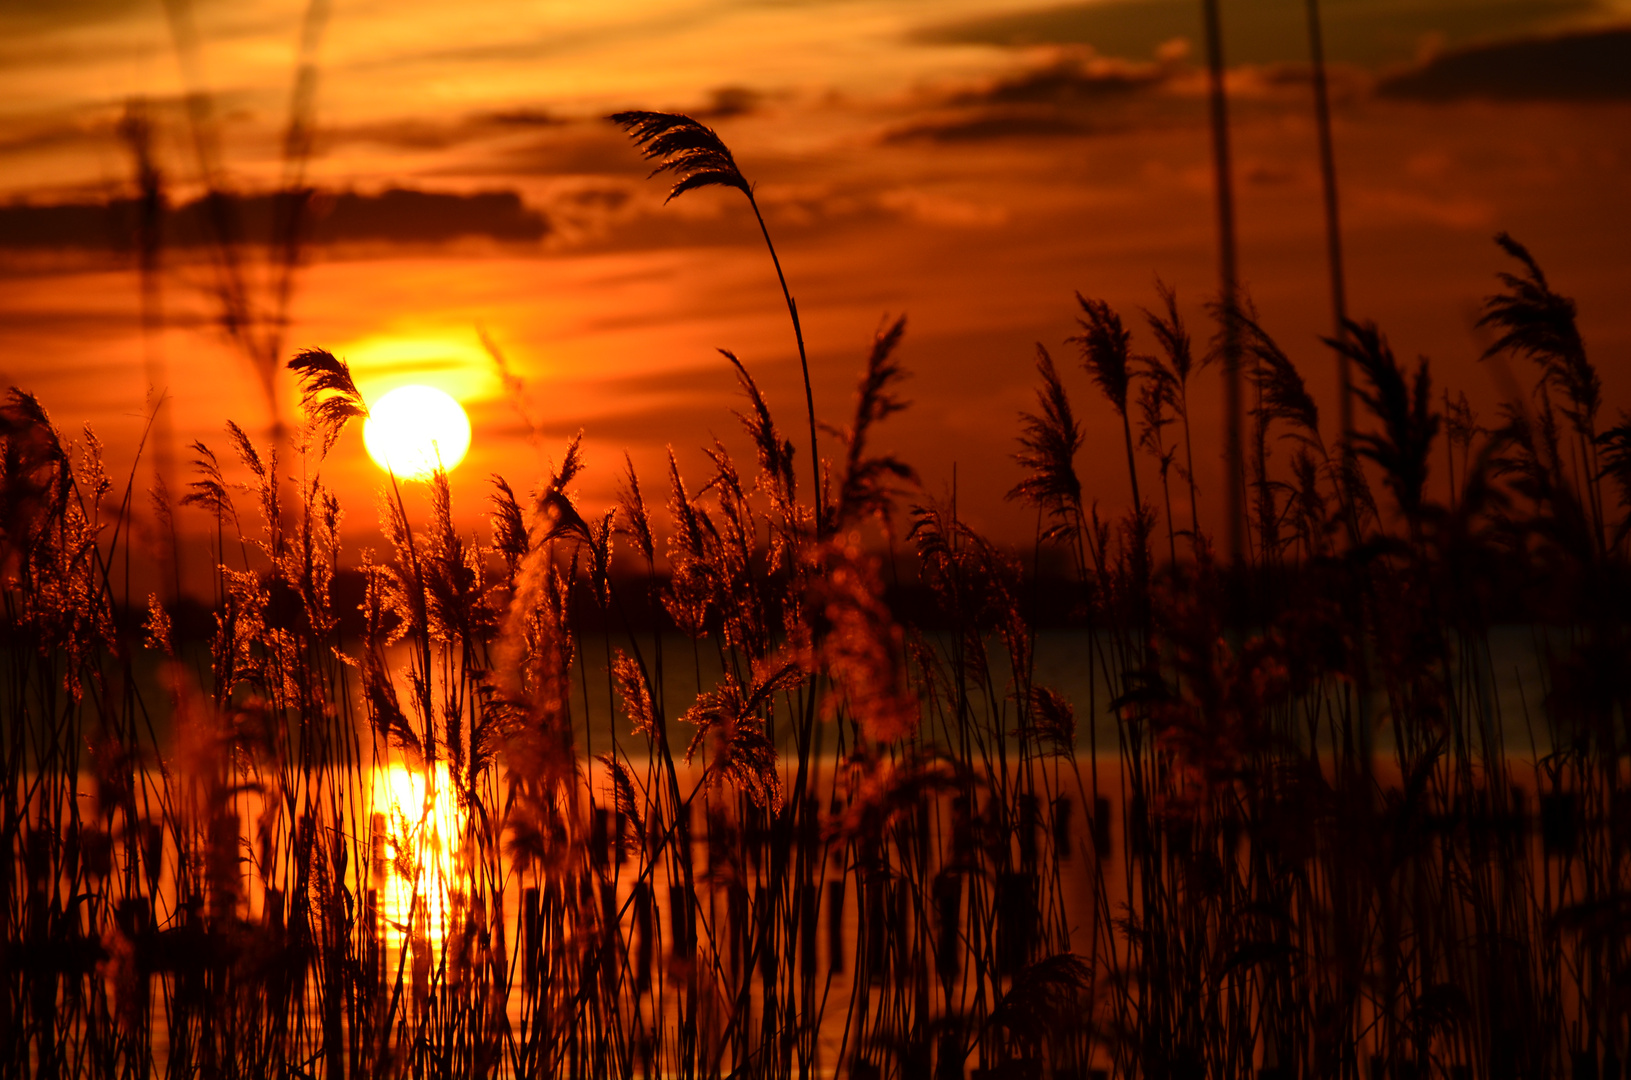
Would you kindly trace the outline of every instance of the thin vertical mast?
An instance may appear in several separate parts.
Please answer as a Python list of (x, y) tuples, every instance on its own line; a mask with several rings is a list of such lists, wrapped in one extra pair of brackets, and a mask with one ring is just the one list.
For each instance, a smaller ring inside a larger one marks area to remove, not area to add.
[[(1346, 311), (1344, 271), (1336, 174), (1322, 33), (1318, 0), (1307, 0), (1309, 38), (1325, 212), (1326, 232), (1335, 340), (1340, 340), (1345, 336)], [(1337, 351), (1341, 434), (1345, 452), (1352, 446), (1353, 414), (1350, 365), (1346, 355)]]
[(1210, 92), (1210, 109), (1218, 224), (1220, 267), (1220, 301), (1223, 311), (1222, 338), (1225, 387), (1227, 561), (1233, 566), (1242, 564), (1245, 554), (1245, 532), (1242, 439), (1242, 409), (1239, 336), (1235, 318), (1238, 284), (1233, 192), (1220, 18), (1217, 0), (1202, 0), (1207, 46)]

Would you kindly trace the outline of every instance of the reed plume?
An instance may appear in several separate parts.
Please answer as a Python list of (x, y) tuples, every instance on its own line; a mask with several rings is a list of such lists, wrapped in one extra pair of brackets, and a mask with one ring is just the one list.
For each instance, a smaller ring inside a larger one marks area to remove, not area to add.
[(609, 117), (629, 134), (646, 158), (660, 161), (650, 176), (673, 171), (679, 178), (668, 195), (668, 201), (688, 190), (708, 186), (726, 186), (742, 192), (752, 208), (776, 270), (795, 333), (805, 391), (811, 451), (812, 489), (817, 522), (823, 521), (825, 498), (816, 432), (817, 424), (808, 361), (798, 312), (751, 185), (743, 177), (731, 153), (715, 132), (686, 115), (626, 110)]
[(1053, 523), (1043, 534), (1044, 541), (1069, 536), (1081, 526), (1081, 484), (1074, 465), (1075, 456), (1082, 446), (1084, 435), (1075, 417), (1067, 394), (1047, 350), (1037, 343), (1037, 370), (1042, 383), (1037, 392), (1040, 414), (1021, 413), (1021, 450), (1014, 458), (1028, 474), (1008, 492), (1007, 498), (1028, 500), (1046, 511)]
[(654, 739), (657, 735), (656, 712), (653, 693), (644, 668), (635, 660), (618, 650), (615, 655), (612, 671), (625, 712), (635, 733)]
[(1606, 544), (1596, 424), (1602, 401), (1601, 379), (1588, 357), (1576, 323), (1576, 304), (1553, 290), (1535, 259), (1523, 245), (1504, 232), (1497, 235), (1496, 243), (1524, 267), (1524, 274), (1497, 273), (1506, 291), (1487, 298), (1478, 326), (1494, 328), (1500, 334), (1483, 355), (1487, 359), (1504, 351), (1527, 357), (1541, 367), (1542, 375), (1537, 391), (1543, 394), (1543, 404), (1549, 412), (1552, 391), (1561, 398), (1563, 414), (1576, 434), (1578, 458), (1585, 474), (1580, 480), (1599, 552)]
[(636, 111), (615, 113), (609, 118), (627, 132), (646, 158), (660, 161), (650, 176), (655, 177), (665, 172), (675, 173), (676, 181), (668, 196), (668, 202), (687, 191), (708, 186), (726, 186), (751, 196), (751, 188), (740, 172), (729, 149), (713, 130), (683, 115)]
[(326, 457), (348, 420), (369, 417), (368, 409), (355, 384), (348, 365), (325, 350), (313, 348), (299, 351), (286, 366), (297, 375), (301, 390), (301, 406), (309, 422), (322, 431), (322, 454)]
[(766, 734), (767, 720), (777, 695), (797, 687), (807, 676), (797, 663), (770, 664), (753, 674), (745, 686), (729, 673), (717, 690), (703, 692), (680, 720), (694, 726), (696, 730), (685, 756), (688, 763), (711, 738), (716, 746), (707, 769), (715, 783), (728, 779), (756, 805), (779, 813), (783, 803), (783, 782), (777, 766), (777, 752)]
[(1507, 291), (1487, 298), (1478, 325), (1495, 329), (1500, 335), (1484, 352), (1485, 359), (1508, 350), (1531, 359), (1542, 368), (1545, 383), (1559, 392), (1568, 403), (1566, 415), (1582, 435), (1590, 439), (1601, 400), (1601, 380), (1586, 356), (1576, 323), (1576, 306), (1572, 300), (1553, 291), (1540, 267), (1525, 247), (1504, 232), (1495, 239), (1504, 251), (1523, 265), (1525, 272), (1522, 276), (1502, 271), (1497, 276)]
[[(1145, 310), (1146, 321), (1161, 347), (1165, 360), (1165, 367), (1176, 384), (1176, 395), (1172, 403), (1183, 425), (1185, 460), (1183, 472), (1188, 490), (1191, 514), (1189, 535), (1195, 544), (1199, 544), (1198, 500), (1193, 461), (1193, 441), (1191, 436), (1188, 394), (1189, 380), (1195, 366), (1189, 333), (1178, 310), (1175, 290), (1158, 278), (1155, 285), (1164, 309), (1159, 314)], [(1152, 360), (1153, 367), (1162, 367), (1160, 361)]]
[(236, 520), (235, 510), (231, 499), (229, 486), (220, 469), (219, 458), (204, 444), (196, 440), (190, 447), (197, 455), (192, 464), (200, 478), (189, 483), (188, 493), (182, 496), (180, 503), (184, 506), (196, 506), (224, 521), (229, 518)]
[(1129, 393), (1135, 373), (1131, 361), (1130, 332), (1125, 329), (1118, 314), (1105, 301), (1088, 299), (1077, 293), (1081, 314), (1077, 319), (1084, 332), (1067, 340), (1080, 345), (1083, 366), (1119, 416), (1123, 425), (1127, 461), (1135, 511), (1142, 509), (1128, 408)]
[(531, 544), (521, 507), (511, 487), (504, 478), (495, 474), (490, 478), (494, 489), (489, 498), (492, 508), (490, 512), (494, 550), (503, 558), (512, 587), (517, 573), (530, 550)]
[(842, 700), (868, 739), (882, 744), (906, 737), (916, 728), (920, 713), (906, 683), (904, 635), (884, 601), (875, 561), (860, 550), (858, 538), (853, 536), (829, 540), (811, 553), (801, 609), (806, 623), (808, 666), (830, 677), (840, 697), (828, 703), (832, 709)]
[(1371, 389), (1356, 389), (1360, 399), (1382, 426), (1382, 433), (1355, 433), (1354, 444), (1359, 454), (1377, 464), (1407, 521), (1418, 521), (1422, 508), (1432, 440), (1438, 432), (1441, 417), (1432, 409), (1430, 368), (1425, 357), (1420, 359), (1413, 377), (1408, 379), (1384, 337), (1372, 322), (1351, 323), (1344, 339), (1325, 339), (1331, 347), (1347, 354)]
[(826, 534), (854, 525), (870, 515), (889, 521), (895, 498), (902, 493), (901, 482), (916, 484), (917, 475), (910, 465), (891, 455), (867, 456), (867, 438), (874, 425), (908, 406), (891, 388), (907, 377), (907, 373), (893, 356), (905, 330), (904, 316), (876, 335), (857, 392), (856, 412), (852, 425), (842, 436), (846, 449), (843, 476), (830, 521), (822, 528)]
[(1255, 410), (1264, 425), (1277, 421), (1291, 424), (1293, 435), (1323, 449), (1319, 428), (1319, 410), (1295, 366), (1269, 334), (1263, 330), (1251, 302), (1248, 298), (1229, 312), (1220, 312), (1220, 317), (1233, 317), (1237, 323), (1237, 332), (1247, 354), (1258, 363), (1249, 375), (1260, 397)]
[(1170, 494), (1170, 473), (1176, 461), (1178, 445), (1166, 446), (1163, 430), (1172, 423), (1179, 408), (1179, 386), (1176, 376), (1158, 359), (1147, 356), (1144, 360), (1144, 379), (1138, 394), (1138, 407), (1140, 419), (1139, 447), (1156, 458), (1161, 485), (1171, 560), (1176, 563), (1176, 534)]
[(625, 535), (631, 538), (648, 567), (652, 565), (655, 557), (655, 547), (648, 515), (636, 472), (631, 459), (625, 453), (625, 484), (620, 493), (618, 521), (625, 523), (620, 526)]

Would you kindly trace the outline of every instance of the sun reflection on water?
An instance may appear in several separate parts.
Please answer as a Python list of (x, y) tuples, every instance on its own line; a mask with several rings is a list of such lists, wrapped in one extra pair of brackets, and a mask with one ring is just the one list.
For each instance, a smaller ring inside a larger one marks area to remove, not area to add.
[(372, 823), (371, 884), (376, 894), (381, 937), (387, 944), (398, 948), (406, 938), (433, 948), (448, 938), (465, 897), (462, 840), (467, 816), (459, 806), (447, 766), (440, 763), (433, 770), (415, 769), (399, 764), (375, 767), (372, 773)]

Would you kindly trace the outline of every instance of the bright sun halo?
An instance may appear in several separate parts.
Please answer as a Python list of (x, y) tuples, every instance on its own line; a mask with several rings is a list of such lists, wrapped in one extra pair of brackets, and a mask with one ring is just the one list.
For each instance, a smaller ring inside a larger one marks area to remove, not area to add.
[(363, 433), (366, 448), (377, 464), (401, 478), (420, 480), (430, 478), (439, 463), (444, 470), (451, 470), (462, 460), (469, 448), (471, 433), (468, 417), (459, 403), (443, 391), (425, 385), (409, 385), (393, 389), (371, 404)]

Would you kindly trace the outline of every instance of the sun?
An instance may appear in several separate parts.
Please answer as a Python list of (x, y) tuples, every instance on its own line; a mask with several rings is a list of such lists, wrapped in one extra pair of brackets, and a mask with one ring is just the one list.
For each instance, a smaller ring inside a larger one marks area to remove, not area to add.
[(421, 480), (429, 478), (438, 467), (451, 471), (464, 457), (471, 442), (471, 427), (466, 413), (457, 401), (441, 390), (423, 385), (407, 385), (391, 390), (371, 404), (363, 433), (365, 445), (370, 455), (380, 467), (403, 479)]

